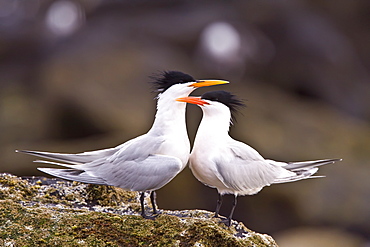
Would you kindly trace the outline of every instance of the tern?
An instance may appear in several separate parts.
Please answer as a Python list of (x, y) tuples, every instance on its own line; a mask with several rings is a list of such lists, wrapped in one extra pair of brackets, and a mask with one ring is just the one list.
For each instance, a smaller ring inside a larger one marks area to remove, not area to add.
[(178, 98), (177, 101), (190, 103), (200, 106), (203, 112), (203, 117), (197, 131), (189, 161), (189, 166), (193, 174), (199, 181), (208, 186), (218, 190), (218, 199), (215, 213), (215, 217), (219, 217), (219, 213), (222, 203), (222, 198), (224, 194), (234, 194), (234, 200), (231, 211), (227, 219), (222, 221), (227, 225), (230, 226), (232, 218), (237, 202), (237, 196), (252, 195), (258, 193), (264, 187), (273, 184), (291, 182), (320, 176), (313, 176), (318, 170), (319, 166), (333, 163), (342, 159), (327, 159), (311, 161), (295, 162), (280, 162), (263, 158), (255, 149), (244, 143), (233, 139), (229, 134), (229, 129), (235, 114), (240, 106), (245, 105), (234, 95), (225, 91), (212, 91), (204, 94), (200, 97), (186, 97)]
[(157, 97), (157, 110), (154, 122), (151, 128), (147, 133), (130, 140), (118, 146), (111, 148), (74, 154), (66, 154), (24, 150), (16, 151), (48, 159), (55, 160), (60, 162), (37, 160), (35, 162), (64, 166), (69, 169), (47, 168), (38, 168), (38, 170), (59, 178), (93, 184), (116, 186), (126, 190), (141, 192), (140, 200), (141, 206), (141, 215), (145, 218), (151, 218), (145, 214), (144, 203), (145, 192), (150, 192), (150, 196), (154, 214), (157, 214), (155, 199), (155, 191), (167, 184), (180, 172), (184, 169), (188, 161), (190, 153), (190, 145), (187, 132), (185, 118), (186, 103), (177, 101), (176, 98), (188, 96), (191, 92), (200, 87), (225, 84), (229, 81), (217, 80), (196, 80), (190, 75), (177, 71), (168, 71), (152, 78), (154, 87), (159, 93)]

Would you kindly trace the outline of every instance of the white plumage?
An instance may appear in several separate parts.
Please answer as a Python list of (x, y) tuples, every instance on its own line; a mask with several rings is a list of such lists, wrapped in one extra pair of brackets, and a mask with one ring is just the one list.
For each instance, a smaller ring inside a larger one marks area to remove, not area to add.
[(203, 94), (202, 97), (186, 97), (177, 99), (178, 101), (195, 104), (201, 107), (203, 112), (203, 117), (199, 126), (194, 143), (193, 149), (190, 156), (190, 167), (195, 177), (204, 184), (217, 189), (219, 194), (219, 198), (215, 216), (218, 217), (219, 210), (222, 202), (222, 196), (225, 194), (231, 194), (235, 195), (235, 201), (230, 215), (225, 223), (230, 225), (232, 215), (236, 205), (236, 197), (240, 195), (252, 195), (257, 193), (264, 187), (273, 184), (280, 183), (291, 182), (314, 177), (313, 174), (317, 172), (318, 166), (333, 163), (339, 159), (331, 159), (311, 161), (286, 163), (265, 159), (254, 149), (248, 145), (230, 137), (228, 133), (232, 117), (232, 113), (239, 106), (243, 105), (241, 101), (228, 92), (222, 91), (214, 91)]
[(198, 87), (229, 83), (225, 81), (213, 80), (196, 80), (186, 74), (174, 71), (166, 72), (159, 78), (155, 78), (155, 86), (160, 93), (158, 97), (157, 112), (151, 129), (145, 134), (128, 141), (116, 147), (107, 149), (74, 154), (66, 154), (32, 151), (19, 151), (29, 154), (58, 161), (58, 162), (39, 160), (35, 162), (59, 165), (69, 169), (37, 168), (41, 171), (60, 178), (87, 183), (116, 186), (128, 190), (142, 192), (141, 197), (142, 215), (146, 217), (144, 206), (144, 191), (151, 191), (152, 204), (154, 213), (156, 213), (154, 191), (162, 187), (172, 180), (187, 164), (190, 151), (190, 145), (186, 128), (185, 115), (186, 103), (175, 101), (179, 97), (187, 96)]

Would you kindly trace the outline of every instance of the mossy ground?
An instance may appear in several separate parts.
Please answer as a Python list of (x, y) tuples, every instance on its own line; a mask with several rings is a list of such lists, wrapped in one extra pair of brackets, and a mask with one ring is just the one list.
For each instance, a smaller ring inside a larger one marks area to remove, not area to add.
[(257, 246), (277, 246), (270, 236), (252, 232), (239, 223), (234, 223), (232, 227), (228, 228), (216, 219), (211, 218), (209, 212), (197, 210), (173, 211), (163, 211), (153, 220), (143, 219), (139, 214), (139, 205), (137, 199), (137, 193), (124, 191), (113, 187), (87, 185), (78, 183), (47, 179), (43, 181), (38, 178), (23, 179), (9, 175), (1, 174), (0, 179), (0, 246), (7, 246)]

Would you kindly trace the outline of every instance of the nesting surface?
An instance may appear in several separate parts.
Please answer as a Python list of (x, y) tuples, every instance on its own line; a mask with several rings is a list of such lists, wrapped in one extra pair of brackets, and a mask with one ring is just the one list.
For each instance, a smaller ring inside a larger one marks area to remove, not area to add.
[[(248, 246), (252, 247), (269, 246), (278, 246), (272, 238), (265, 234), (256, 233), (248, 229), (241, 223), (233, 221), (231, 227), (227, 227), (218, 219), (212, 218), (213, 212), (201, 210), (185, 210), (177, 211), (159, 210), (160, 214), (153, 220), (141, 218), (140, 211), (139, 194), (110, 186), (100, 186), (40, 177), (18, 177), (8, 174), (0, 174), (0, 246), (144, 246)], [(151, 211), (149, 207), (150, 203), (147, 203), (147, 211)]]

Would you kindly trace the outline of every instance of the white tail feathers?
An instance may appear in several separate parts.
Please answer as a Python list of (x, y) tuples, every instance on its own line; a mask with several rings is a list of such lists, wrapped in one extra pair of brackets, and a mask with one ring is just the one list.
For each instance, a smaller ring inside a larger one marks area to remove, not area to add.
[(43, 158), (60, 161), (70, 164), (76, 165), (80, 165), (91, 162), (100, 158), (102, 158), (114, 153), (117, 151), (115, 148), (110, 148), (108, 149), (86, 152), (75, 154), (70, 154), (54, 153), (37, 151), (21, 150), (16, 150), (16, 152), (18, 152), (36, 156)]
[(50, 175), (68, 180), (77, 181), (85, 183), (97, 184), (104, 185), (109, 185), (101, 178), (89, 175), (86, 171), (82, 170), (74, 169), (65, 169), (45, 168), (36, 168), (39, 170)]
[(318, 166), (320, 166), (334, 163), (338, 161), (341, 161), (343, 159), (326, 159), (322, 160), (309, 161), (297, 162), (290, 162), (285, 164), (287, 165), (282, 165), (282, 162), (277, 162), (278, 165), (289, 171), (294, 173), (294, 175), (292, 176), (281, 177), (276, 179), (273, 183), (281, 183), (292, 182), (304, 179), (313, 178), (317, 178), (326, 177), (324, 176), (312, 176), (319, 170)]
[(86, 166), (84, 164), (94, 161), (94, 160), (102, 157), (102, 155), (115, 152), (115, 150), (111, 149), (106, 149), (104, 150), (94, 151), (77, 154), (68, 154), (54, 153), (34, 151), (22, 150), (21, 151), (15, 150), (18, 152), (32, 155), (48, 159), (56, 160), (61, 162), (48, 161), (44, 160), (37, 160), (33, 162), (62, 166), (70, 169), (41, 168), (37, 169), (41, 171), (53, 176), (69, 180), (95, 184), (108, 185), (104, 179), (95, 176), (90, 172), (86, 170)]
[(338, 161), (340, 161), (343, 159), (326, 159), (322, 160), (307, 161), (299, 162), (289, 162), (288, 165), (284, 166), (285, 169), (292, 171), (308, 169), (324, 165), (331, 164)]

